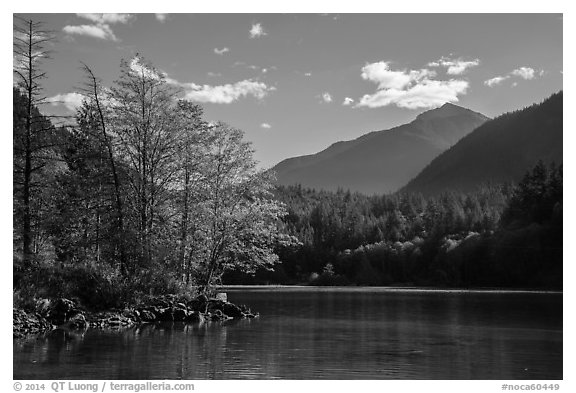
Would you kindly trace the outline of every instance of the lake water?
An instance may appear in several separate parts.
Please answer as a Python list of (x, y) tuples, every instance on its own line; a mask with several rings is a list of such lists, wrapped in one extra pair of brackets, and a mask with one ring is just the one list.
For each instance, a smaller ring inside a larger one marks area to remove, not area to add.
[(56, 331), (34, 339), (14, 340), (13, 362), (15, 379), (536, 379), (562, 379), (562, 293), (540, 293), (462, 292), (374, 289), (366, 288), (304, 288), (248, 289), (227, 289), (230, 302), (248, 305), (262, 315), (258, 319), (186, 325), (179, 323), (144, 326), (118, 332), (91, 329), (83, 333)]

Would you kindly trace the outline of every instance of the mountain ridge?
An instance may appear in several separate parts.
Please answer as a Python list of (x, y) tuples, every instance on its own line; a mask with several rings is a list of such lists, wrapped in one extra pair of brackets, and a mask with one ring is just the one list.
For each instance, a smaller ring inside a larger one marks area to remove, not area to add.
[(539, 161), (562, 163), (562, 141), (563, 123), (562, 116), (563, 94), (561, 90), (541, 102), (497, 117), (483, 124), (433, 160), (416, 176), (402, 188), (400, 192), (419, 192), (425, 194), (435, 194), (448, 190), (472, 191), (482, 183), (493, 182), (519, 181), (521, 177)]
[(447, 103), (440, 107), (426, 111), (420, 114), (411, 122), (385, 130), (373, 131), (352, 140), (335, 142), (325, 149), (315, 154), (293, 157), (282, 161), (272, 168), (277, 174), (279, 184), (286, 185), (298, 183), (308, 187), (332, 190), (344, 188), (367, 193), (379, 193), (396, 191), (400, 187), (404, 185), (435, 157), (458, 140), (489, 118), (480, 113), (452, 104)]

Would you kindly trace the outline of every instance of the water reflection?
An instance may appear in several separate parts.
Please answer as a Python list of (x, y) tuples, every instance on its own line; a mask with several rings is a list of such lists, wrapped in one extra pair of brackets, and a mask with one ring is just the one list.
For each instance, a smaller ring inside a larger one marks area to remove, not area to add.
[(252, 378), (331, 379), (562, 379), (562, 296), (555, 294), (421, 293), (362, 291), (243, 291), (229, 292), (230, 301), (248, 304), (263, 315), (260, 319), (186, 325), (181, 323), (142, 326), (121, 332), (94, 330), (78, 333), (56, 331), (33, 340), (14, 341), (14, 379), (248, 379)]

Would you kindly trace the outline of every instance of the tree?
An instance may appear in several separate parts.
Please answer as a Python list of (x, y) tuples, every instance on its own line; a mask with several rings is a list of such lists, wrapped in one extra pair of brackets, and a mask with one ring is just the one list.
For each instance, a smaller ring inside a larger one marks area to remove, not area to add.
[(177, 174), (175, 157), (177, 150), (175, 103), (174, 98), (177, 90), (166, 82), (164, 75), (140, 57), (136, 56), (129, 62), (121, 60), (121, 76), (110, 93), (111, 109), (110, 129), (117, 136), (119, 153), (129, 169), (127, 176), (130, 190), (127, 195), (130, 206), (137, 224), (139, 255), (140, 261), (148, 266), (153, 259), (151, 237), (156, 234), (157, 224), (164, 219), (160, 215), (162, 206), (168, 202), (169, 186)]
[(533, 222), (541, 224), (551, 219), (554, 213), (554, 208), (562, 205), (562, 166), (558, 166), (551, 164), (548, 168), (543, 161), (539, 161), (532, 170), (527, 172), (514, 191), (512, 196), (502, 215), (502, 224), (505, 226), (523, 226)]
[(279, 260), (274, 252), (274, 246), (280, 243), (288, 243), (292, 239), (281, 234), (278, 228), (278, 222), (286, 213), (284, 206), (272, 198), (271, 190), (272, 186), (270, 175), (265, 172), (256, 169), (256, 162), (253, 157), (253, 151), (249, 143), (242, 141), (243, 132), (220, 123), (209, 129), (212, 141), (207, 155), (204, 180), (200, 185), (203, 198), (199, 204), (198, 221), (195, 237), (198, 244), (196, 273), (200, 292), (206, 292), (218, 281), (224, 272), (235, 268), (250, 273), (261, 267), (270, 267)]
[(79, 123), (82, 124), (82, 119), (87, 119), (92, 120), (84, 123), (95, 130), (105, 147), (107, 155), (107, 160), (113, 180), (114, 190), (114, 197), (116, 214), (117, 230), (116, 237), (118, 245), (120, 257), (120, 269), (123, 274), (127, 274), (127, 260), (124, 231), (124, 216), (125, 216), (121, 191), (120, 178), (118, 172), (117, 165), (112, 143), (112, 138), (109, 134), (108, 129), (108, 119), (106, 115), (107, 111), (105, 100), (102, 96), (105, 96), (100, 80), (96, 77), (91, 69), (85, 64), (82, 65), (86, 76), (86, 80), (84, 92), (86, 97), (85, 105), (84, 109), (85, 115), (79, 118)]
[(29, 263), (32, 255), (32, 248), (33, 232), (32, 227), (33, 215), (32, 206), (34, 195), (34, 176), (45, 167), (48, 161), (52, 158), (49, 150), (51, 146), (46, 134), (53, 131), (53, 127), (46, 117), (40, 115), (37, 108), (47, 100), (42, 94), (41, 80), (47, 75), (41, 69), (42, 59), (47, 58), (50, 52), (46, 48), (47, 44), (54, 39), (51, 33), (43, 29), (42, 23), (19, 18), (14, 27), (14, 41), (13, 46), (14, 66), (13, 70), (16, 77), (16, 84), (25, 101), (24, 107), (25, 111), (20, 118), (14, 117), (14, 145), (15, 193), (19, 198), (18, 205), (18, 215), (21, 219), (22, 225), (21, 230), (23, 257), (25, 263)]
[(185, 283), (189, 284), (194, 246), (190, 239), (190, 229), (195, 230), (192, 222), (194, 203), (199, 201), (198, 185), (205, 177), (203, 169), (207, 162), (207, 151), (211, 138), (207, 131), (208, 125), (202, 118), (203, 110), (201, 106), (184, 100), (179, 100), (177, 106), (177, 116), (179, 124), (179, 139), (178, 156), (180, 172), (178, 183), (179, 195), (177, 203), (181, 215), (180, 224), (178, 260), (178, 270)]

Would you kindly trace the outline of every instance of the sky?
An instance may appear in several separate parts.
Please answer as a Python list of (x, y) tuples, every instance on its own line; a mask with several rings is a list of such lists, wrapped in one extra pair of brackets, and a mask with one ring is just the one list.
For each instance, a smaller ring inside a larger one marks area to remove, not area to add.
[(387, 129), (412, 121), (420, 112), (451, 102), (493, 117), (540, 101), (563, 88), (562, 19), (561, 14), (18, 14), (42, 22), (57, 35), (52, 57), (42, 63), (48, 77), (43, 83), (46, 95), (54, 101), (42, 110), (58, 113), (72, 111), (79, 101), (78, 92), (83, 80), (81, 62), (87, 63), (108, 87), (120, 76), (120, 59), (130, 60), (138, 54), (164, 73), (170, 83), (181, 89), (181, 97), (202, 104), (207, 121), (221, 121), (244, 131), (246, 140), (251, 141), (261, 167), (270, 167), (286, 158), (317, 152), (338, 141), (353, 139), (371, 131)]

